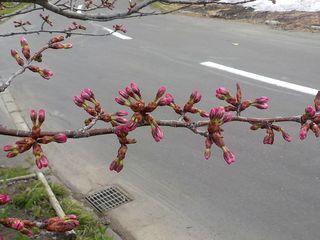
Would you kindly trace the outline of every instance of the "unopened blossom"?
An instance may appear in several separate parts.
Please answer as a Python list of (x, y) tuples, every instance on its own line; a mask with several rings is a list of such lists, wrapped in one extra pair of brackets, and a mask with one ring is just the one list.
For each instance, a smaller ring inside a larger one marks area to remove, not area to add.
[(6, 194), (0, 194), (0, 205), (4, 205), (10, 202), (11, 200), (10, 196)]
[(141, 93), (139, 88), (136, 83), (132, 82), (130, 85), (130, 86), (132, 90), (137, 96), (141, 97)]
[(28, 43), (25, 37), (21, 37), (20, 39), (20, 43), (22, 48), (22, 52), (25, 58), (28, 60), (30, 59), (30, 48)]
[(168, 93), (166, 94), (165, 95), (165, 96), (158, 101), (158, 105), (160, 106), (164, 106), (169, 105), (174, 102), (174, 99), (172, 95)]
[(224, 161), (225, 159), (226, 163), (230, 165), (231, 164), (234, 162), (235, 162), (235, 156), (228, 148), (224, 146), (223, 148), (222, 146)]
[(80, 107), (84, 107), (82, 106), (86, 103), (85, 102), (83, 98), (78, 96), (74, 96), (73, 100), (76, 105)]
[(166, 91), (166, 87), (163, 86), (159, 88), (157, 93), (156, 96), (155, 100), (157, 101), (159, 99), (164, 95)]
[(196, 103), (200, 102), (202, 96), (201, 95), (198, 91), (194, 91), (190, 96), (190, 100), (194, 103)]
[(256, 99), (255, 99), (254, 103), (260, 104), (264, 104), (268, 103), (269, 99), (268, 97), (264, 96), (261, 97)]
[(55, 49), (68, 49), (72, 48), (73, 44), (72, 46), (72, 43), (65, 43), (55, 42), (57, 43), (52, 43), (50, 46), (50, 48)]
[(152, 135), (156, 142), (162, 141), (160, 140), (163, 138), (164, 134), (160, 127), (157, 125), (154, 127), (152, 127)]
[(281, 131), (283, 139), (288, 142), (291, 142), (292, 141), (292, 137), (287, 133), (283, 130)]
[(44, 109), (40, 109), (38, 113), (38, 121), (40, 127), (45, 120), (45, 110)]
[(228, 90), (227, 89), (223, 87), (219, 87), (216, 91), (216, 97), (221, 100), (225, 100), (229, 98), (230, 98), (230, 94)]
[(61, 35), (59, 36), (54, 37), (49, 40), (49, 44), (51, 44), (63, 41), (64, 40), (64, 36)]
[(59, 133), (55, 135), (54, 134), (53, 138), (55, 142), (60, 143), (65, 143), (67, 141), (67, 137), (66, 134), (62, 133)]
[(310, 124), (306, 123), (307, 124), (302, 125), (300, 129), (299, 136), (300, 139), (303, 140), (307, 137), (307, 132), (308, 132), (310, 128)]
[(312, 118), (313, 117), (315, 116), (316, 112), (316, 110), (312, 107), (314, 106), (308, 105), (305, 110), (305, 112), (308, 116)]
[(319, 135), (320, 137), (320, 128), (316, 123), (312, 122), (310, 125), (310, 128), (318, 139)]
[(274, 142), (274, 131), (270, 128), (268, 128), (266, 132), (266, 136), (264, 137), (263, 142), (264, 144), (268, 144), (272, 145)]
[(11, 51), (11, 55), (14, 59), (15, 57), (15, 59), (18, 64), (18, 65), (23, 66), (24, 66), (24, 61), (20, 56), (16, 50), (12, 49)]

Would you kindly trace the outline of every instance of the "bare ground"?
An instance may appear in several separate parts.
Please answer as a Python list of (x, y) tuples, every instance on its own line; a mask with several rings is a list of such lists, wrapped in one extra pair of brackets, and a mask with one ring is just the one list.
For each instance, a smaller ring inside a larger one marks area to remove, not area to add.
[(320, 11), (316, 12), (303, 12), (299, 11), (281, 12), (257, 12), (250, 8), (246, 8), (242, 6), (233, 6), (225, 5), (209, 4), (205, 6), (191, 6), (177, 12), (180, 14), (183, 14), (204, 17), (217, 18), (232, 20), (235, 20), (257, 24), (266, 24), (271, 26), (271, 27), (285, 30), (306, 31), (316, 32), (320, 32)]

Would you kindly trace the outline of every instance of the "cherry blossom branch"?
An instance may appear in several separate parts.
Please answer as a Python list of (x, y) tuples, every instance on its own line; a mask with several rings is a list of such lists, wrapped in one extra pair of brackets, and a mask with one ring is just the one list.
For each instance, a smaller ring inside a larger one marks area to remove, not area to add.
[[(86, 138), (95, 136), (115, 134), (115, 127), (111, 127), (109, 128), (104, 128), (90, 129), (90, 128), (71, 130), (47, 131), (41, 132), (40, 137), (47, 136), (53, 136), (57, 134), (61, 133), (65, 134), (68, 138), (72, 138), (76, 139), (81, 138)], [(250, 124), (259, 123), (267, 123), (292, 122), (301, 123), (301, 119), (302, 115), (298, 115), (296, 116), (283, 117), (267, 118), (256, 118), (240, 117), (234, 116), (229, 122), (235, 121), (240, 122), (246, 122)], [(209, 121), (200, 121), (189, 123), (177, 120), (157, 120), (156, 123), (160, 126), (170, 127), (175, 128), (186, 128), (192, 130), (197, 128), (202, 127), (208, 126)], [(15, 129), (11, 129), (0, 125), (0, 135), (5, 135), (15, 137), (30, 137), (33, 133), (30, 131), (26, 131)], [(150, 123), (142, 123), (136, 127), (143, 127), (150, 126)], [(320, 116), (318, 113), (317, 116)]]
[[(108, 21), (116, 19), (121, 19), (131, 17), (136, 17), (141, 16), (140, 10), (141, 10), (153, 3), (158, 2), (162, 3), (175, 4), (189, 4), (194, 5), (211, 4), (224, 4), (233, 5), (242, 4), (255, 1), (256, 0), (247, 0), (230, 3), (221, 2), (220, 0), (188, 0), (190, 1), (184, 0), (146, 0), (138, 3), (134, 3), (130, 2), (128, 10), (120, 12), (104, 14), (100, 13), (92, 13), (82, 12), (80, 13), (76, 11), (77, 9), (70, 8), (66, 9), (66, 5), (62, 8), (48, 1), (36, 0), (19, 0), (19, 2), (33, 3), (38, 5), (48, 10), (60, 15), (70, 18), (82, 20), (104, 21)], [(18, 0), (5, 0), (7, 2), (14, 2)], [(109, 8), (110, 7), (110, 3), (104, 7)], [(0, 3), (5, 1), (0, 0)], [(105, 2), (108, 3), (108, 1)]]
[(51, 39), (47, 44), (34, 54), (31, 57), (30, 49), (29, 45), (26, 39), (23, 36), (20, 40), (20, 42), (22, 49), (21, 51), (24, 57), (24, 60), (15, 49), (11, 49), (11, 56), (15, 59), (17, 63), (21, 68), (13, 74), (5, 81), (0, 84), (0, 93), (5, 91), (11, 84), (16, 77), (24, 73), (28, 69), (33, 72), (39, 73), (43, 78), (47, 80), (51, 78), (53, 74), (52, 71), (46, 69), (42, 69), (39, 67), (32, 65), (34, 61), (42, 62), (42, 53), (48, 49), (68, 49), (72, 47), (72, 43), (61, 44), (63, 43), (59, 43), (64, 40), (64, 36), (59, 36)]
[(41, 29), (39, 30), (28, 31), (14, 32), (4, 34), (0, 34), (0, 37), (6, 37), (18, 35), (28, 35), (44, 33), (53, 34), (65, 34), (69, 36), (75, 35), (84, 36), (89, 36), (104, 37), (109, 36), (118, 31), (115, 30), (111, 32), (101, 34), (91, 33), (87, 33), (71, 32), (67, 30), (41, 30)]

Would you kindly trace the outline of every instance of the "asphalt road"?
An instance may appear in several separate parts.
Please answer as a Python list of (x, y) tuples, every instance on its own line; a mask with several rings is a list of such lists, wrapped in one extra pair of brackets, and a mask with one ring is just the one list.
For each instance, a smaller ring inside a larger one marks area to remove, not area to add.
[[(115, 227), (126, 236), (141, 239), (172, 239), (275, 240), (320, 240), (320, 172), (319, 143), (311, 133), (303, 143), (298, 138), (299, 125), (291, 124), (283, 125), (296, 139), (288, 145), (278, 135), (274, 146), (266, 146), (261, 143), (265, 132), (249, 132), (249, 125), (237, 123), (228, 125), (225, 130), (225, 141), (237, 157), (236, 163), (231, 166), (226, 165), (219, 150), (215, 149), (211, 161), (203, 160), (203, 140), (186, 130), (165, 128), (165, 137), (161, 143), (154, 142), (148, 129), (140, 129), (132, 134), (139, 142), (129, 148), (124, 171), (119, 174), (110, 173), (106, 168), (116, 155), (117, 145), (114, 137), (108, 136), (92, 138), (85, 140), (71, 140), (65, 145), (47, 149), (53, 170), (76, 191), (84, 195), (111, 183), (119, 184), (134, 197), (134, 201), (108, 213)], [(107, 110), (124, 109), (113, 101), (119, 89), (134, 81), (140, 86), (145, 97), (151, 99), (160, 85), (166, 85), (178, 103), (184, 103), (195, 88), (204, 95), (200, 106), (207, 109), (222, 103), (214, 97), (214, 90), (222, 85), (234, 91), (236, 81), (242, 85), (246, 97), (253, 98), (265, 95), (271, 98), (270, 109), (266, 111), (247, 111), (248, 116), (295, 115), (302, 112), (307, 104), (312, 104), (313, 96), (200, 65), (203, 61), (209, 61), (276, 79), (320, 90), (320, 36), (315, 34), (276, 31), (265, 27), (238, 23), (173, 15), (116, 21), (126, 25), (131, 41), (112, 36), (107, 38), (81, 37), (72, 37), (73, 50), (50, 50), (44, 57), (44, 64), (54, 71), (55, 75), (50, 81), (44, 81), (34, 74), (28, 73), (18, 78), (11, 89), (26, 118), (31, 108), (46, 108), (48, 115), (45, 127), (49, 129), (79, 128), (86, 115), (72, 103), (72, 97), (86, 87), (92, 88)], [(15, 70), (16, 66), (9, 56), (9, 49), (19, 45), (18, 37), (1, 39), (0, 74), (3, 78)], [(113, 23), (86, 23), (89, 32), (103, 32), (102, 25), (111, 28)], [(47, 35), (27, 37), (33, 47), (39, 47), (48, 39)], [(177, 117), (167, 109), (159, 111), (156, 116), (166, 119)], [(1, 33), (11, 30), (11, 20), (1, 25)], [(71, 20), (55, 19), (56, 24), (62, 28)], [(37, 22), (37, 17), (32, 13), (26, 18)]]

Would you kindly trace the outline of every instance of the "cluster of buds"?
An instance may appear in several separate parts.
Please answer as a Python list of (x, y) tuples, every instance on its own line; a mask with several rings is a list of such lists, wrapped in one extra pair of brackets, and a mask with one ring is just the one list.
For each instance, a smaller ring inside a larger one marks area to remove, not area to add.
[(6, 194), (0, 194), (0, 205), (4, 205), (10, 202), (11, 200), (10, 196)]
[(53, 72), (52, 71), (47, 69), (43, 69), (37, 66), (31, 65), (27, 67), (30, 71), (37, 73), (43, 78), (47, 80), (48, 80), (53, 76)]
[(198, 114), (202, 117), (204, 118), (208, 118), (209, 116), (209, 114), (205, 111), (201, 109), (194, 107), (195, 104), (201, 101), (201, 95), (198, 91), (194, 91), (190, 96), (188, 101), (187, 102), (184, 106), (182, 112), (180, 109), (176, 104), (172, 104), (172, 106), (176, 113), (181, 114), (186, 122), (190, 122), (191, 120), (187, 117), (184, 115), (187, 113)]
[(25, 27), (27, 25), (31, 25), (31, 22), (29, 21), (24, 21), (20, 20), (18, 21), (13, 21), (15, 29), (16, 28), (21, 27), (25, 30), (26, 30)]
[(86, 30), (86, 27), (82, 25), (77, 23), (78, 22), (72, 22), (72, 24), (65, 30), (68, 32), (74, 31), (79, 29), (80, 30)]
[(263, 140), (263, 143), (266, 144), (272, 145), (274, 142), (275, 136), (275, 132), (277, 132), (281, 133), (282, 137), (285, 141), (290, 142), (292, 141), (292, 137), (282, 128), (276, 125), (268, 123), (269, 122), (265, 122), (261, 123), (254, 123), (250, 128), (251, 130), (266, 129), (266, 134)]
[(61, 36), (52, 37), (54, 38), (50, 39), (48, 44), (49, 48), (56, 49), (68, 49), (72, 48), (72, 43), (60, 43), (65, 39), (64, 36), (60, 35)]
[(24, 235), (29, 236), (27, 237), (32, 237), (33, 233), (32, 232), (32, 227), (33, 229), (36, 225), (36, 224), (30, 221), (26, 220), (21, 220), (17, 218), (5, 218), (1, 219), (0, 217), (0, 224), (8, 228), (10, 228), (19, 232)]
[(123, 130), (134, 130), (137, 125), (143, 123), (148, 123), (151, 127), (151, 132), (154, 139), (158, 142), (163, 138), (163, 133), (162, 131), (154, 119), (151, 114), (158, 106), (164, 106), (169, 105), (173, 102), (173, 98), (169, 93), (165, 94), (167, 88), (163, 87), (159, 88), (153, 101), (152, 101), (147, 104), (142, 100), (141, 95), (140, 89), (138, 87), (135, 83), (132, 83), (124, 89), (118, 92), (120, 96), (114, 99), (118, 104), (128, 106), (134, 113), (131, 119), (128, 123), (126, 128)]
[(61, 233), (62, 233), (73, 230), (74, 229), (80, 225), (79, 221), (77, 220), (77, 216), (75, 215), (67, 215), (66, 217), (62, 218), (56, 217), (45, 220), (42, 226), (41, 225), (41, 229), (44, 229), (50, 232)]
[(219, 106), (221, 107), (216, 107), (211, 109), (209, 114), (209, 118), (210, 120), (208, 126), (208, 133), (207, 137), (206, 135), (204, 156), (207, 161), (210, 158), (211, 154), (211, 148), (213, 144), (214, 143), (218, 148), (222, 149), (223, 153), (223, 156), (227, 164), (232, 164), (235, 160), (235, 156), (229, 149), (225, 144), (224, 141), (222, 134), (223, 129), (220, 127), (225, 123), (231, 121), (233, 117), (231, 112), (226, 112), (224, 108), (224, 107)]
[[(315, 109), (314, 107), (310, 105), (306, 107), (305, 111), (301, 118), (301, 126), (299, 136), (301, 140), (304, 140), (307, 136), (308, 131), (310, 130), (314, 133), (317, 138), (320, 136), (320, 115), (316, 113), (320, 110), (320, 109), (319, 105), (315, 104)], [(315, 102), (316, 104), (316, 99)]]
[(52, 27), (53, 25), (52, 21), (50, 21), (49, 16), (50, 15), (45, 16), (40, 13), (41, 14), (39, 14), (42, 19), (43, 19), (44, 23), (46, 23)]
[(41, 126), (45, 120), (45, 112), (42, 108), (38, 113), (34, 110), (31, 110), (30, 115), (31, 120), (33, 124), (31, 136), (23, 138), (20, 140), (16, 141), (14, 145), (7, 145), (3, 147), (3, 150), (7, 152), (7, 157), (10, 158), (17, 156), (17, 155), (27, 151), (32, 148), (33, 150), (33, 155), (35, 156), (36, 162), (37, 167), (40, 169), (48, 166), (48, 159), (44, 154), (40, 144), (47, 144), (53, 142), (60, 143), (64, 143), (67, 141), (67, 137), (64, 133), (60, 133), (52, 136), (41, 136)]
[(268, 107), (268, 103), (269, 99), (267, 97), (263, 96), (254, 100), (243, 100), (242, 102), (242, 92), (239, 84), (237, 84), (237, 91), (236, 96), (232, 96), (229, 91), (225, 88), (221, 87), (216, 90), (216, 96), (218, 99), (226, 101), (229, 105), (225, 107), (225, 110), (229, 112), (230, 111), (236, 111), (239, 116), (241, 112), (248, 108), (252, 106), (257, 108), (260, 109), (267, 109)]
[(86, 126), (88, 126), (93, 123), (94, 120), (100, 120), (107, 123), (111, 123), (113, 127), (117, 126), (121, 124), (127, 123), (127, 119), (123, 117), (129, 114), (125, 111), (119, 111), (115, 113), (112, 114), (105, 111), (101, 106), (100, 102), (96, 99), (94, 94), (92, 90), (88, 88), (85, 88), (78, 96), (74, 96), (73, 100), (75, 104), (79, 107), (83, 108), (91, 117), (87, 119), (84, 121)]
[(117, 25), (113, 25), (114, 32), (115, 31), (119, 31), (125, 33), (127, 32), (126, 28), (122, 25), (116, 24)]
[[(31, 56), (30, 53), (30, 49), (29, 45), (27, 41), (24, 37), (21, 37), (20, 40), (20, 44), (22, 48), (21, 51), (23, 55), (27, 62), (28, 61), (29, 61)], [(17, 64), (23, 67), (25, 65), (25, 61), (24, 60), (19, 54), (16, 50), (12, 49), (11, 50), (11, 56), (16, 60)]]

